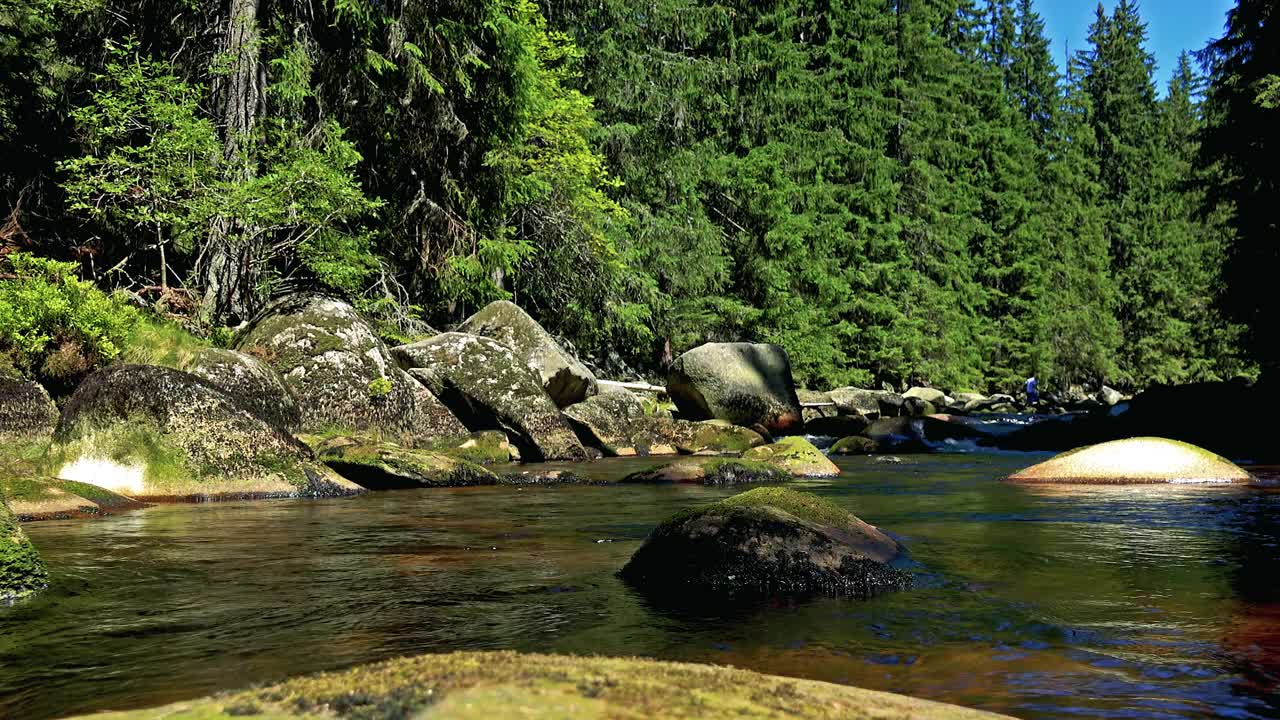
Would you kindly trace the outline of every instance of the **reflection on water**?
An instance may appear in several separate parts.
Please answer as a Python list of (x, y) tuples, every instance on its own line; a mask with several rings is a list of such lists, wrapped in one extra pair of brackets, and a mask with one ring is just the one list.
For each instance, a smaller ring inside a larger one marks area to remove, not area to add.
[[(631, 655), (718, 663), (912, 694), (1028, 717), (1184, 718), (1188, 717), (1280, 718), (1280, 493), (1231, 488), (1051, 489), (1005, 485), (995, 480), (1028, 463), (1028, 456), (910, 456), (894, 466), (851, 457), (838, 480), (801, 483), (900, 537), (910, 549), (918, 588), (865, 601), (826, 599), (731, 608), (654, 606), (613, 576), (651, 527), (675, 510), (733, 494), (735, 489), (691, 487), (531, 487), (387, 492), (349, 500), (160, 507), (96, 521), (42, 522), (27, 527), (54, 572), (54, 588), (41, 599), (0, 612), (0, 717), (45, 718), (92, 710), (153, 705), (303, 673), (407, 654), (458, 649), (497, 649)], [(617, 477), (649, 462), (618, 460), (592, 465), (598, 475)]]

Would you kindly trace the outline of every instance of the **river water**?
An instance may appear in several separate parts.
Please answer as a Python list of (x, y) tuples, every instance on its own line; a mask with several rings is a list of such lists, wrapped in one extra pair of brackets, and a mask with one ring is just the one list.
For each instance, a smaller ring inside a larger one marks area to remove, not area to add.
[[(1280, 718), (1280, 493), (1199, 487), (1039, 489), (1000, 484), (997, 478), (1041, 458), (1033, 455), (958, 454), (903, 457), (899, 465), (852, 457), (837, 480), (795, 483), (834, 500), (900, 538), (909, 549), (917, 589), (864, 601), (832, 599), (733, 607), (653, 605), (614, 576), (653, 525), (676, 511), (738, 492), (741, 488), (605, 486), (395, 491), (342, 500), (162, 506), (91, 521), (46, 521), (26, 526), (53, 573), (53, 587), (40, 599), (0, 611), (0, 716), (35, 720), (91, 711), (147, 706), (400, 655), (467, 649), (496, 649), (651, 657), (723, 664), (910, 694), (1032, 718)], [(610, 459), (589, 466), (598, 478), (617, 478), (652, 461)]]

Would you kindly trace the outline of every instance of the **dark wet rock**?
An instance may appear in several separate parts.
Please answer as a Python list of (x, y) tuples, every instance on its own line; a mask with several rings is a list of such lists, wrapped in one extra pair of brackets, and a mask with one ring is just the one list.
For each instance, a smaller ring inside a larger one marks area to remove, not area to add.
[(861, 434), (872, 422), (864, 416), (858, 415), (840, 415), (833, 417), (818, 418), (805, 424), (805, 432), (810, 435), (838, 438)]
[(46, 439), (52, 435), (57, 422), (58, 414), (57, 409), (44, 387), (33, 381), (0, 377), (0, 442), (26, 441)]
[(29, 596), (43, 589), (47, 584), (47, 571), (39, 554), (22, 529), (4, 497), (0, 495), (0, 604), (6, 604)]
[(903, 410), (902, 414), (909, 417), (919, 417), (936, 414), (937, 410), (936, 406), (932, 403), (921, 398), (915, 397), (904, 397), (902, 406)]
[(873, 422), (863, 434), (877, 443), (882, 452), (929, 452), (935, 449), (935, 445), (949, 441), (958, 442), (971, 441), (981, 443), (990, 440), (989, 434), (970, 426), (937, 417), (913, 417), (882, 418)]
[(786, 350), (776, 345), (745, 343), (709, 343), (690, 350), (677, 358), (668, 375), (667, 390), (685, 420), (721, 419), (743, 427), (761, 424), (772, 434), (781, 435), (801, 432), (803, 419)]
[(541, 380), (512, 350), (490, 338), (460, 333), (445, 333), (427, 340), (394, 348), (392, 354), (401, 367), (423, 384), (469, 427), (475, 430), (501, 430), (507, 433), (525, 461), (586, 459), (587, 453), (555, 404), (544, 391)]
[(515, 356), (539, 376), (545, 392), (557, 406), (563, 408), (583, 401), (597, 392), (596, 378), (588, 368), (563, 349), (560, 344), (522, 309), (509, 301), (498, 301), (489, 304), (466, 320), (457, 328), (458, 332), (491, 338), (514, 351)]
[(768, 597), (825, 594), (867, 597), (880, 592), (909, 588), (910, 576), (889, 566), (901, 551), (896, 541), (837, 505), (813, 495), (781, 487), (759, 488), (695, 510), (685, 511), (662, 523), (651, 533), (620, 573), (625, 581), (647, 592), (691, 596)]
[(1015, 473), (1007, 478), (1010, 482), (1109, 485), (1132, 484), (1247, 484), (1253, 480), (1249, 473), (1224, 458), (1201, 448), (1185, 443), (1161, 438), (1140, 437), (1118, 440), (1073, 450)]
[(405, 448), (389, 443), (380, 443), (346, 437), (335, 437), (322, 444), (318, 449), (319, 458), (340, 475), (365, 488), (373, 490), (385, 490), (424, 487), (456, 487), (498, 484), (497, 476), (480, 465), (440, 452)]
[(793, 479), (791, 473), (771, 463), (735, 458), (718, 458), (706, 460), (684, 460), (633, 473), (625, 477), (622, 482), (634, 484), (681, 484), (726, 485), (784, 482)]
[(302, 425), (302, 414), (293, 393), (272, 368), (256, 356), (230, 350), (207, 348), (200, 351), (184, 369), (212, 383), (236, 398), (240, 405), (270, 423), (292, 433), (300, 432)]
[(829, 455), (857, 455), (872, 454), (878, 452), (880, 446), (876, 441), (866, 437), (860, 436), (851, 436), (840, 439), (829, 448)]
[(794, 477), (818, 478), (835, 477), (839, 475), (839, 468), (819, 449), (803, 438), (794, 436), (781, 439), (774, 443), (754, 448), (743, 454), (743, 460), (764, 462), (785, 471)]
[(378, 432), (407, 442), (409, 437), (436, 439), (466, 435), (467, 429), (429, 391), (399, 368), (372, 327), (348, 303), (319, 295), (305, 294), (285, 297), (266, 307), (237, 338), (236, 350), (260, 357), (277, 372), (298, 400), (304, 431), (319, 432), (335, 429)]
[(88, 376), (65, 404), (50, 451), (50, 462), (60, 479), (85, 482), (137, 499), (201, 499), (275, 496), (327, 496), (349, 494), (360, 490), (317, 463), (311, 450), (300, 441), (240, 406), (233, 396), (191, 373), (153, 366), (121, 365), (102, 369)]

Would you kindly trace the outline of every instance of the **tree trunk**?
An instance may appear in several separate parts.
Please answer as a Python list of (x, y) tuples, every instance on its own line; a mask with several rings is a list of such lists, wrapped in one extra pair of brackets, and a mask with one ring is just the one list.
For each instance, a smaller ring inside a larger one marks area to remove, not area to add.
[[(224, 140), (224, 158), (235, 174), (235, 179), (248, 182), (254, 175), (252, 139), (263, 94), (258, 41), (258, 18), (259, 0), (229, 0), (228, 18), (221, 50), (228, 63), (227, 73), (216, 78), (213, 95), (222, 108)], [(203, 309), (207, 319), (219, 322), (247, 316), (254, 308), (254, 293), (262, 249), (255, 233), (235, 218), (221, 215), (213, 220), (200, 273), (204, 290)]]

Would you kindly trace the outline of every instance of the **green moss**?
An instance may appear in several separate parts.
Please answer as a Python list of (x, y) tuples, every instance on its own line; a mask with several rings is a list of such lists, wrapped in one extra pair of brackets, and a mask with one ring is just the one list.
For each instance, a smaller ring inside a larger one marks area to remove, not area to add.
[(346, 720), (420, 718), (523, 718), (529, 720), (576, 717), (763, 720), (784, 717), (806, 720), (892, 718), (933, 720), (999, 717), (964, 708), (834, 684), (766, 675), (733, 668), (646, 660), (500, 653), (458, 653), (394, 660), (339, 673), (329, 673), (291, 680), (274, 686), (156, 709), (94, 716), (95, 720), (227, 720), (234, 718), (325, 718)]
[(477, 464), (441, 453), (424, 450), (407, 449), (387, 443), (363, 443), (353, 440), (346, 443), (336, 444), (322, 453), (321, 459), (339, 474), (358, 484), (370, 489), (389, 489), (411, 487), (450, 487), (497, 484), (497, 476)]
[(199, 337), (176, 323), (152, 316), (145, 317), (135, 325), (128, 336), (120, 358), (122, 362), (134, 364), (151, 365), (180, 369), (188, 367), (200, 351), (214, 345), (212, 341)]
[(113, 425), (103, 430), (84, 433), (67, 442), (53, 444), (41, 464), (42, 474), (54, 476), (67, 464), (82, 458), (107, 458), (122, 465), (141, 467), (147, 486), (163, 489), (180, 487), (199, 480), (207, 474), (199, 468), (191, 466), (184, 451), (174, 445), (149, 422), (127, 422)]
[(44, 588), (47, 583), (47, 572), (37, 551), (20, 527), (17, 520), (4, 499), (0, 497), (0, 603), (13, 601), (30, 595)]
[(369, 393), (371, 398), (380, 398), (389, 395), (394, 388), (392, 381), (388, 378), (384, 376), (372, 379), (368, 385)]
[(820, 525), (832, 527), (847, 527), (857, 522), (857, 518), (847, 510), (829, 501), (812, 494), (783, 487), (765, 487), (754, 489), (726, 499), (716, 505), (726, 508), (757, 509), (771, 507), (781, 510), (801, 519)]

